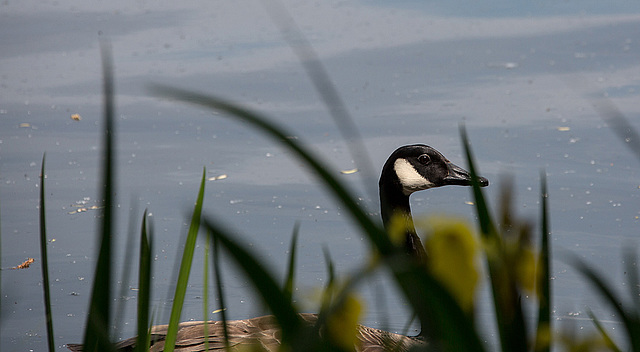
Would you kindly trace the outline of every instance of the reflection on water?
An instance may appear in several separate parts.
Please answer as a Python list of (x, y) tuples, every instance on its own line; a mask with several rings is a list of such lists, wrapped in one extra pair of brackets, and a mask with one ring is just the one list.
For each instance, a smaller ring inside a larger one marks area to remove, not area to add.
[[(282, 273), (293, 223), (301, 221), (298, 280), (301, 301), (326, 278), (322, 247), (328, 247), (339, 271), (347, 273), (368, 258), (367, 247), (344, 216), (296, 160), (247, 127), (199, 109), (150, 97), (146, 84), (160, 82), (216, 93), (264, 111), (291, 128), (296, 137), (309, 143), (335, 167), (336, 173), (356, 168), (340, 136), (300, 66), (260, 5), (239, 6), (234, 3), (163, 4), (151, 9), (139, 4), (111, 2), (89, 7), (83, 2), (33, 4), (22, 2), (0, 4), (0, 66), (0, 203), (3, 270), (17, 265), (31, 257), (36, 259), (29, 269), (2, 271), (2, 348), (8, 350), (42, 350), (45, 344), (38, 241), (38, 176), (43, 152), (47, 152), (47, 195), (50, 266), (56, 343), (81, 342), (95, 256), (95, 224), (99, 206), (96, 175), (100, 152), (101, 83), (98, 43), (101, 36), (113, 41), (116, 75), (118, 142), (118, 263), (122, 263), (127, 249), (128, 221), (137, 227), (145, 207), (151, 212), (157, 238), (154, 274), (154, 302), (160, 322), (167, 319), (177, 246), (186, 227), (184, 218), (194, 201), (202, 168), (208, 168), (206, 211), (226, 220), (261, 257)], [(571, 329), (592, 328), (584, 313), (589, 305), (610, 329), (616, 329), (616, 320), (562, 259), (571, 251), (607, 273), (615, 287), (624, 288), (620, 248), (637, 245), (640, 166), (581, 94), (604, 91), (637, 128), (639, 8), (635, 3), (617, 12), (595, 3), (544, 4), (513, 9), (498, 6), (458, 13), (459, 5), (425, 5), (409, 2), (389, 8), (372, 5), (290, 4), (289, 9), (321, 57), (353, 115), (378, 170), (391, 151), (401, 144), (428, 143), (463, 165), (457, 124), (466, 123), (482, 174), (497, 182), (503, 174), (514, 176), (520, 213), (537, 219), (539, 173), (542, 167), (548, 174), (553, 227), (555, 315)], [(382, 273), (361, 289), (369, 304), (366, 324), (400, 331), (408, 319), (403, 303)], [(468, 189), (446, 188), (415, 194), (412, 199), (415, 213), (450, 212), (473, 218)], [(243, 318), (261, 313), (244, 280), (231, 268), (224, 268), (230, 318)], [(201, 265), (195, 264), (183, 319), (198, 319), (201, 315)], [(377, 175), (340, 174), (362, 193), (362, 202), (377, 212), (377, 195), (367, 195), (362, 182), (376, 182)], [(134, 314), (127, 309), (118, 333), (125, 337), (134, 333)], [(126, 289), (123, 301), (133, 308), (137, 291)], [(566, 83), (577, 75), (588, 84), (576, 90)], [(487, 308), (480, 310), (479, 319), (491, 322)], [(493, 200), (498, 187), (486, 189)]]

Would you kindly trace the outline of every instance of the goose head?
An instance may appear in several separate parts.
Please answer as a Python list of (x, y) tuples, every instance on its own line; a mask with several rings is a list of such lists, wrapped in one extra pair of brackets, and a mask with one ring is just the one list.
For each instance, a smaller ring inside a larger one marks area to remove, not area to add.
[[(450, 185), (469, 186), (473, 183), (469, 172), (451, 162), (441, 153), (432, 147), (421, 144), (401, 146), (393, 152), (384, 165), (379, 182), (382, 223), (387, 227), (391, 218), (394, 213), (400, 213), (411, 220), (409, 197), (412, 193), (422, 190)], [(407, 234), (407, 251), (422, 253), (420, 241), (414, 230), (410, 228)], [(489, 184), (488, 180), (483, 177), (478, 177), (479, 184), (483, 187)]]
[[(392, 153), (384, 165), (379, 184), (380, 188), (402, 192), (403, 195), (408, 196), (417, 191), (449, 185), (456, 185), (467, 186), (471, 185), (471, 176), (469, 172), (451, 162), (441, 153), (432, 147), (421, 144), (400, 147)], [(488, 186), (488, 180), (483, 177), (478, 177), (481, 186)]]

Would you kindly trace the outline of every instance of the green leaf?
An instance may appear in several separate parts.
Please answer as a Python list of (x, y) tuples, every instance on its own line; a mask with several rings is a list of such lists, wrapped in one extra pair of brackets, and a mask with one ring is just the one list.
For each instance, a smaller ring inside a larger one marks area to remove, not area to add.
[[(487, 253), (487, 260), (498, 329), (501, 345), (503, 351), (527, 351), (527, 340), (525, 323), (520, 300), (520, 295), (515, 284), (508, 274), (508, 269), (499, 258), (493, 258), (491, 253)], [(464, 150), (468, 164), (468, 168), (472, 178), (472, 189), (482, 236), (489, 246), (495, 246), (497, 253), (501, 251), (503, 241), (498, 232), (479, 184), (473, 155), (464, 125), (460, 125), (460, 132)]]
[(229, 340), (229, 336), (226, 317), (226, 308), (223, 290), (222, 287), (222, 279), (220, 270), (219, 257), (219, 245), (216, 237), (212, 236), (211, 232), (207, 230), (207, 237), (209, 238), (213, 237), (213, 254), (212, 258), (216, 284), (216, 291), (220, 305), (219, 311), (221, 315), (221, 319), (223, 323), (223, 332), (225, 345), (225, 349), (228, 350), (230, 349)]
[(150, 88), (157, 94), (164, 97), (177, 99), (194, 104), (225, 112), (242, 121), (247, 122), (285, 147), (310, 168), (312, 173), (322, 181), (326, 187), (343, 206), (370, 239), (380, 253), (385, 254), (391, 253), (394, 248), (382, 227), (373, 222), (369, 216), (357, 203), (347, 188), (330, 173), (331, 169), (309, 150), (301, 141), (290, 138), (293, 134), (288, 132), (284, 127), (280, 126), (259, 113), (219, 98), (181, 89), (164, 86), (155, 85)]
[(112, 63), (110, 43), (101, 42), (101, 50), (103, 69), (104, 123), (105, 123), (103, 139), (104, 145), (104, 158), (102, 166), (102, 191), (101, 198), (103, 202), (102, 215), (100, 225), (99, 252), (96, 266), (84, 339), (83, 348), (85, 352), (96, 351), (100, 352), (114, 350), (110, 340), (111, 281), (112, 273), (111, 264), (112, 254), (112, 225), (114, 221), (112, 209), (114, 204), (113, 197), (114, 190), (113, 185), (113, 163), (115, 152), (113, 142), (115, 133), (114, 124), (114, 103)]
[(622, 299), (616, 295), (596, 272), (585, 263), (576, 257), (573, 258), (575, 268), (588, 279), (589, 283), (594, 286), (604, 299), (604, 300), (610, 304), (622, 322), (629, 341), (631, 350), (636, 352), (640, 351), (640, 323), (633, 312), (630, 316), (629, 311), (635, 311), (635, 309), (629, 309), (628, 305), (624, 304)]
[(602, 336), (607, 347), (614, 352), (622, 352), (622, 351), (614, 342), (604, 328), (598, 319), (590, 309), (587, 309), (587, 312), (590, 318), (598, 331)]
[(300, 224), (297, 221), (293, 230), (291, 243), (290, 246), (288, 268), (285, 278), (284, 291), (287, 294), (290, 301), (293, 302), (294, 279), (295, 277), (295, 265), (297, 242)]
[(538, 266), (538, 283), (540, 287), (538, 291), (539, 296), (538, 319), (536, 332), (537, 336), (534, 350), (537, 352), (546, 352), (550, 351), (552, 345), (552, 341), (545, 338), (537, 338), (543, 334), (547, 334), (550, 340), (552, 328), (551, 323), (551, 271), (550, 267), (551, 249), (549, 243), (550, 232), (548, 214), (548, 195), (545, 171), (541, 171), (541, 233), (540, 256)]
[(282, 344), (288, 346), (303, 346), (303, 342), (308, 343), (308, 339), (302, 338), (303, 327), (302, 322), (287, 295), (279, 286), (276, 282), (272, 273), (267, 270), (265, 265), (257, 260), (255, 255), (250, 254), (247, 250), (238, 245), (232, 238), (232, 232), (224, 229), (221, 225), (210, 218), (203, 220), (203, 224), (214, 239), (214, 245), (217, 241), (226, 250), (239, 268), (243, 271), (263, 299), (265, 304), (273, 314), (278, 322), (282, 330)]
[(39, 211), (40, 233), (40, 244), (42, 267), (44, 301), (48, 348), (50, 352), (55, 351), (53, 326), (50, 294), (49, 271), (48, 266), (47, 243), (45, 197), (45, 155), (43, 155), (40, 177), (40, 207)]
[(138, 334), (137, 338), (136, 347), (136, 352), (143, 352), (148, 351), (150, 340), (149, 328), (150, 326), (149, 314), (151, 291), (151, 287), (152, 247), (151, 236), (148, 232), (147, 227), (147, 211), (145, 210), (143, 217), (142, 226), (140, 234), (139, 272), (138, 279), (138, 291), (137, 314), (137, 330)]
[(175, 347), (176, 339), (183, 305), (187, 289), (189, 276), (195, 250), (195, 246), (198, 232), (200, 227), (200, 222), (203, 204), (206, 175), (206, 169), (204, 169), (201, 180), (200, 188), (188, 232), (186, 241), (183, 252), (172, 308), (164, 349), (165, 352), (172, 352)]

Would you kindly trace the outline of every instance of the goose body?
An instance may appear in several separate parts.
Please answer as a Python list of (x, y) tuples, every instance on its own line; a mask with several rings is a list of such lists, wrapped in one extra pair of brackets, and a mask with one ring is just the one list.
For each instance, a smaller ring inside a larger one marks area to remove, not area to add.
[[(265, 351), (274, 352), (279, 351), (281, 339), (279, 327), (274, 316), (268, 315), (249, 319), (227, 321), (230, 351)], [(207, 321), (207, 334), (205, 338), (205, 321), (180, 322), (175, 351), (190, 352), (205, 351), (205, 339), (208, 344), (208, 351), (220, 351), (225, 350), (224, 332), (222, 321)], [(368, 352), (397, 351), (406, 351), (413, 346), (425, 344), (421, 340), (360, 325), (358, 329), (359, 346), (358, 351)], [(168, 325), (158, 325), (151, 328), (151, 345), (149, 352), (163, 352)], [(115, 347), (120, 352), (135, 352), (136, 337), (118, 342)], [(318, 314), (301, 313), (301, 318), (310, 325), (316, 324)], [(72, 351), (82, 351), (82, 345), (70, 344), (66, 346)]]
[[(388, 228), (391, 218), (397, 213), (411, 221), (409, 197), (414, 192), (431, 188), (452, 185), (470, 186), (472, 181), (468, 172), (452, 163), (434, 148), (421, 144), (402, 146), (395, 150), (384, 164), (379, 182), (381, 215), (384, 226)], [(269, 315), (250, 319), (227, 321), (231, 350), (246, 350), (241, 347), (254, 344), (266, 351), (278, 351), (280, 344), (280, 333), (275, 317)], [(222, 321), (207, 321), (207, 336), (205, 337), (205, 322), (201, 321), (180, 323), (175, 351), (205, 351), (205, 340), (208, 340), (209, 351), (223, 350), (225, 346)], [(415, 346), (424, 344), (423, 339), (406, 336), (358, 325), (358, 343), (353, 350), (366, 352), (381, 351), (406, 351)], [(420, 259), (426, 255), (420, 240), (412, 225), (407, 228), (405, 246), (407, 253)], [(158, 325), (151, 328), (151, 351), (163, 351), (168, 325)], [(118, 351), (135, 351), (136, 337), (120, 341), (116, 346)], [(301, 313), (301, 318), (312, 326), (317, 320), (317, 314)], [(68, 344), (68, 348), (73, 351), (82, 351), (82, 345)], [(488, 180), (478, 176), (478, 181), (481, 186), (488, 186)]]

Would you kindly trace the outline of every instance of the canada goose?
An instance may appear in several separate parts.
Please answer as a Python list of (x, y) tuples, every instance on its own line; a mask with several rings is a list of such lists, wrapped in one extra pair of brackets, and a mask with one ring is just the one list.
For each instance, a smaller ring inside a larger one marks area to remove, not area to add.
[[(414, 192), (431, 188), (449, 185), (471, 185), (471, 176), (467, 171), (453, 164), (434, 148), (421, 144), (402, 146), (394, 151), (384, 165), (379, 182), (381, 213), (384, 226), (388, 228), (393, 214), (400, 214), (411, 221), (409, 197)], [(227, 321), (229, 343), (233, 350), (240, 350), (242, 345), (255, 344), (267, 351), (275, 351), (279, 348), (280, 334), (275, 317), (269, 315), (248, 319)], [(404, 351), (415, 345), (425, 344), (423, 340), (360, 325), (358, 337), (360, 342), (354, 349), (358, 351)], [(204, 351), (204, 321), (180, 323), (175, 351)], [(209, 321), (207, 325), (209, 350), (223, 350), (225, 346), (222, 321)], [(420, 240), (411, 224), (407, 229), (405, 246), (408, 253), (420, 259), (426, 255)], [(151, 351), (163, 351), (167, 329), (167, 325), (158, 325), (151, 328)], [(118, 351), (133, 351), (137, 338), (131, 338), (115, 344)], [(317, 322), (317, 314), (301, 313), (301, 317), (310, 324)], [(82, 351), (82, 345), (68, 344), (68, 348), (73, 351)], [(481, 186), (488, 186), (488, 179), (479, 177), (478, 181)]]

